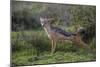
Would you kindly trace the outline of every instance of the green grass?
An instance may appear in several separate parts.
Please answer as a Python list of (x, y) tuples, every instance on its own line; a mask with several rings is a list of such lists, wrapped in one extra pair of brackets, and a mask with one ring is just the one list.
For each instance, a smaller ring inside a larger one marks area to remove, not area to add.
[(51, 46), (50, 43), (51, 43), (44, 31), (40, 30), (38, 32), (38, 30), (36, 31), (29, 31), (13, 32), (11, 33), (11, 37), (12, 53), (11, 57), (12, 59), (12, 64), (16, 66), (23, 65), (30, 65), (45, 64), (61, 63), (77, 62), (90, 61), (94, 61), (96, 60), (95, 49), (95, 39), (92, 40), (92, 42), (90, 42), (89, 46), (91, 47), (94, 52), (92, 52), (88, 50), (80, 48), (74, 44), (69, 42), (63, 43), (58, 42), (57, 45), (56, 51), (52, 56), (50, 53)]

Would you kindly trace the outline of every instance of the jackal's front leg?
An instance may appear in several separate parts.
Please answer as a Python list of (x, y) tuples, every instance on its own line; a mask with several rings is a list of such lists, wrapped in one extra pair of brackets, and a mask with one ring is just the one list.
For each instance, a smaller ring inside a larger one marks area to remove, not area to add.
[(53, 54), (55, 52), (56, 46), (56, 40), (54, 40), (54, 45), (53, 48), (54, 46), (53, 50)]
[(54, 44), (54, 40), (51, 40), (52, 44), (51, 42), (51, 55), (53, 52)]
[(51, 52), (53, 54), (55, 52), (56, 46), (56, 40), (52, 40)]

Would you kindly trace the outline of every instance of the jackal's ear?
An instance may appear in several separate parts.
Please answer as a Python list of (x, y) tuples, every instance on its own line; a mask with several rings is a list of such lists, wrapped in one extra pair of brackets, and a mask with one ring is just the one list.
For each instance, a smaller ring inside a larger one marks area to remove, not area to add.
[(45, 19), (42, 17), (40, 17), (40, 21), (43, 21)]

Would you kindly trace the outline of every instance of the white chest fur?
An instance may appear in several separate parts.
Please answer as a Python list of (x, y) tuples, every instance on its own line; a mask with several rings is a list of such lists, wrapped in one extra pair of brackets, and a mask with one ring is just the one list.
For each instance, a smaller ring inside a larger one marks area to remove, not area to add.
[(48, 30), (44, 27), (44, 29), (50, 39), (51, 39), (50, 35), (50, 31)]

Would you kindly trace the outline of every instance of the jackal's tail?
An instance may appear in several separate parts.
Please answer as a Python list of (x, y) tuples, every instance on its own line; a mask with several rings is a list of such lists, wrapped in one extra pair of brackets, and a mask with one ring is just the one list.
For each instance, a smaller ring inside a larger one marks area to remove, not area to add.
[(84, 34), (86, 29), (83, 27), (79, 27), (78, 29), (77, 27), (77, 32), (75, 33), (80, 34)]
[(78, 28), (76, 34), (75, 32), (75, 36), (73, 40), (74, 42), (75, 43), (79, 46), (83, 48), (89, 48), (88, 44), (86, 44), (82, 38), (82, 35), (80, 34), (84, 34), (85, 29), (83, 27), (79, 27), (81, 28)]

